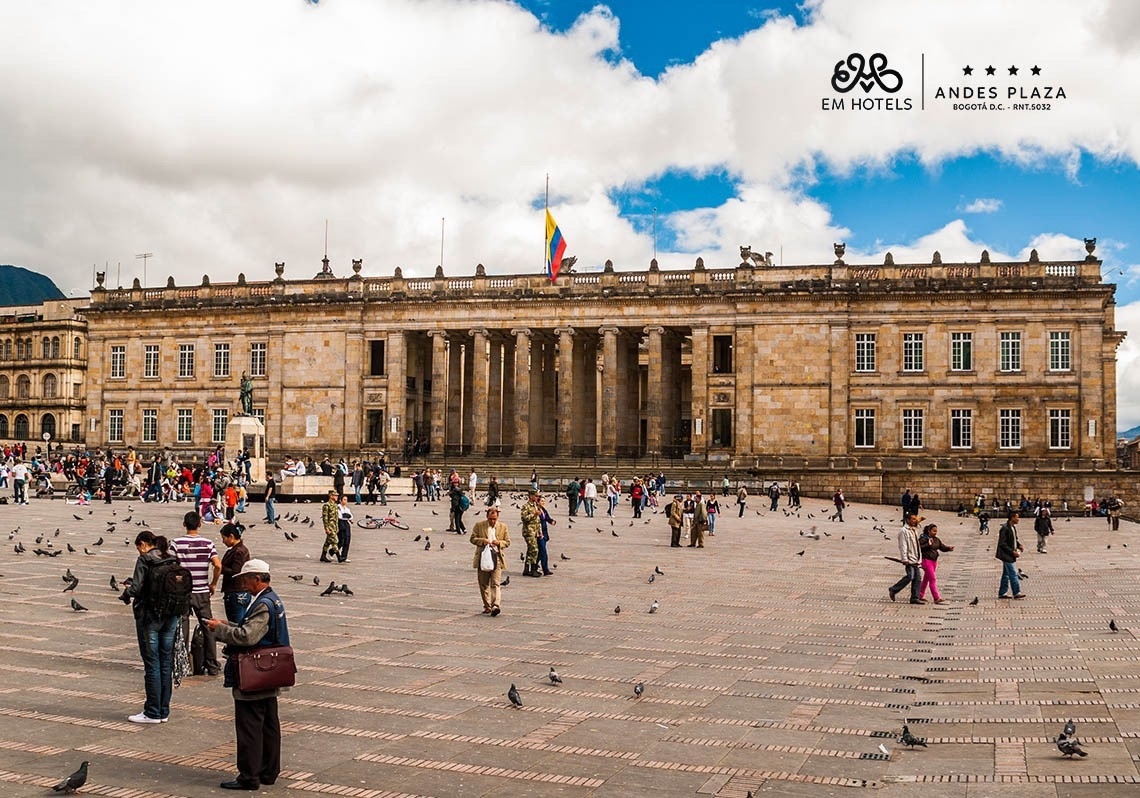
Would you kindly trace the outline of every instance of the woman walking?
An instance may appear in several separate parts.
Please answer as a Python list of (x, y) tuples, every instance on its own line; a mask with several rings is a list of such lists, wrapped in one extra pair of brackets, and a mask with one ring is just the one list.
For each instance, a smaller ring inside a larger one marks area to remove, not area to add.
[(922, 556), (921, 567), (923, 575), (919, 590), (919, 598), (924, 599), (927, 588), (929, 587), (934, 604), (945, 603), (938, 590), (936, 579), (936, 570), (939, 553), (953, 551), (955, 547), (946, 545), (938, 536), (938, 527), (934, 524), (930, 524), (924, 527), (923, 532), (919, 539), (919, 543)]

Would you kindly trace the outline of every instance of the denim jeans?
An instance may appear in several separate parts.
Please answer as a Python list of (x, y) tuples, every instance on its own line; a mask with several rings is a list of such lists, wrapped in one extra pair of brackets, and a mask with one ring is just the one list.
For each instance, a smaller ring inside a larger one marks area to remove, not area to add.
[(915, 600), (919, 599), (919, 591), (921, 576), (920, 568), (918, 564), (907, 564), (905, 567), (906, 571), (904, 576), (890, 588), (891, 592), (897, 594), (909, 586), (910, 590), (910, 599)]
[(231, 591), (223, 594), (223, 601), (226, 618), (231, 624), (240, 624), (251, 601), (252, 597), (250, 593), (239, 591)]
[(1003, 562), (1002, 573), (999, 588), (999, 597), (1006, 595), (1011, 587), (1014, 595), (1019, 595), (1021, 591), (1019, 578), (1017, 573), (1016, 562)]
[(265, 506), (266, 518), (269, 523), (272, 524), (276, 522), (275, 506), (275, 500), (271, 497), (265, 499)]
[(180, 616), (172, 616), (163, 620), (136, 618), (136, 629), (141, 657), (144, 665), (145, 702), (143, 712), (147, 717), (161, 719), (169, 717), (174, 659), (174, 641), (181, 620)]

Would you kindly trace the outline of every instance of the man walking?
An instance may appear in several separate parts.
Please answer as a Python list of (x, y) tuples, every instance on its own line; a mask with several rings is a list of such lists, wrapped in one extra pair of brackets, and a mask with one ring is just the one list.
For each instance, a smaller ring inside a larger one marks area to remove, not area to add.
[(1020, 516), (1017, 511), (1011, 511), (1008, 516), (1007, 522), (1000, 527), (996, 553), (994, 557), (1003, 562), (998, 598), (1003, 599), (1009, 598), (1009, 590), (1012, 589), (1014, 599), (1020, 599), (1026, 596), (1021, 591), (1016, 562), (1023, 550), (1017, 535), (1017, 526)]
[[(193, 583), (189, 613), (184, 617), (183, 628), (184, 641), (189, 649), (190, 624), (189, 619), (191, 612), (200, 621), (212, 619), (211, 598), (217, 588), (222, 568), (221, 559), (213, 542), (200, 536), (201, 516), (195, 510), (185, 513), (183, 521), (185, 534), (174, 541), (169, 550), (178, 560), (180, 565), (190, 572)], [(220, 673), (220, 665), (217, 659), (216, 642), (212, 632), (204, 631), (203, 664), (208, 675), (215, 676)]]
[(901, 561), (906, 569), (906, 574), (888, 590), (891, 601), (896, 601), (896, 595), (910, 583), (910, 604), (926, 604), (924, 600), (919, 597), (919, 589), (921, 577), (921, 551), (919, 543), (918, 524), (924, 519), (914, 515), (908, 515), (906, 520), (898, 535), (898, 543)]
[(1034, 528), (1037, 535), (1037, 553), (1047, 553), (1047, 538), (1054, 531), (1049, 508), (1042, 506), (1034, 522)]
[(521, 518), (522, 532), (527, 548), (524, 563), (524, 576), (542, 576), (538, 569), (538, 537), (541, 533), (540, 513), (542, 498), (536, 489), (529, 492), (528, 501), (521, 509)]
[(739, 508), (739, 513), (738, 517), (743, 517), (746, 505), (746, 501), (748, 494), (746, 487), (742, 484), (737, 492), (737, 501)]
[(339, 541), (338, 536), (340, 512), (338, 500), (338, 493), (335, 489), (329, 491), (326, 503), (322, 507), (322, 524), (326, 537), (320, 557), (321, 562), (329, 563), (339, 556)]

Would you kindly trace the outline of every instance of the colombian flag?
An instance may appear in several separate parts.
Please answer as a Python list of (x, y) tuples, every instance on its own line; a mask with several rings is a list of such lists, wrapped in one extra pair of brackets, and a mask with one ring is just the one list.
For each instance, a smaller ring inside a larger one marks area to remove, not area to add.
[(558, 276), (560, 266), (567, 244), (558, 226), (547, 208), (546, 213), (546, 265), (548, 275), (551, 281), (556, 281)]

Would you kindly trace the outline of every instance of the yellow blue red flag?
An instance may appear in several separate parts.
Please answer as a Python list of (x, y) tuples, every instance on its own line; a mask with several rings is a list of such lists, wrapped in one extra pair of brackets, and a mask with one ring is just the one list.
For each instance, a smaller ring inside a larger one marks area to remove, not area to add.
[(548, 275), (551, 281), (557, 281), (559, 270), (567, 244), (559, 228), (548, 209), (546, 209), (546, 266)]

